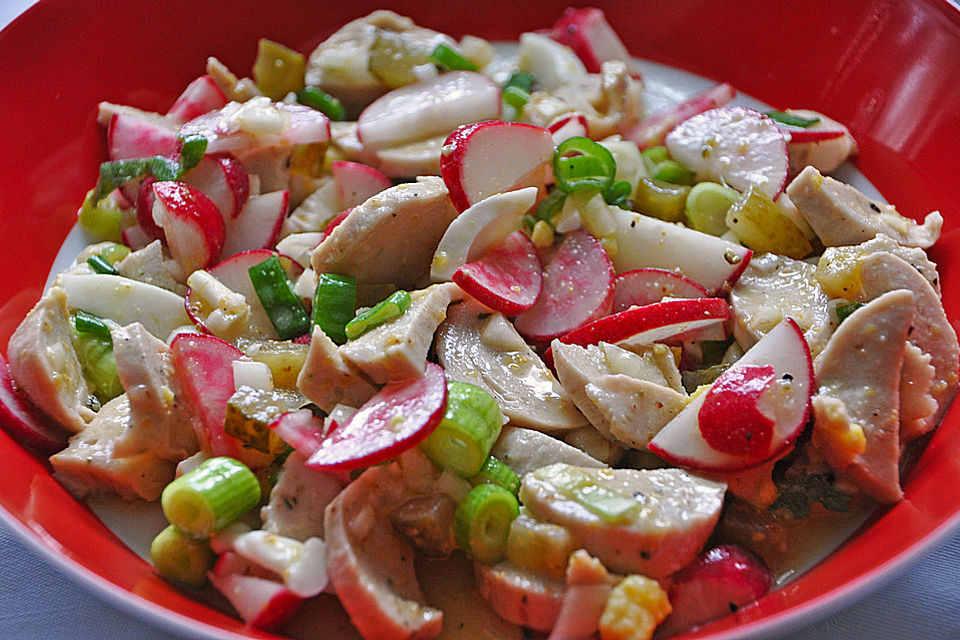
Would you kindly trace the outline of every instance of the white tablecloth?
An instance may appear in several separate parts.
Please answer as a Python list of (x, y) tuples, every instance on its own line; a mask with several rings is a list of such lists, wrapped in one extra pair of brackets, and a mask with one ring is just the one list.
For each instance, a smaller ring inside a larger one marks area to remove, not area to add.
[[(62, 574), (0, 522), (0, 640), (180, 640), (180, 636), (163, 632), (101, 600), (71, 578)], [(875, 593), (832, 616), (795, 633), (783, 635), (783, 640), (960, 640), (960, 538), (958, 534)], [(32, 4), (34, 0), (0, 0), (0, 29)]]

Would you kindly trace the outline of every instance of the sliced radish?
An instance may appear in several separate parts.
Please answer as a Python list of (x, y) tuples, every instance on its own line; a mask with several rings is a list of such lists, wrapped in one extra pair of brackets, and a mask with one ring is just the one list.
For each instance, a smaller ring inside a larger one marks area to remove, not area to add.
[(455, 218), (447, 228), (436, 249), (431, 265), (431, 278), (434, 282), (449, 280), (461, 266), (480, 257), (491, 247), (519, 229), (523, 215), (535, 204), (538, 189), (531, 187), (522, 189), (492, 195), (472, 206)]
[(774, 421), (760, 410), (759, 403), (762, 394), (775, 381), (775, 372), (771, 365), (746, 365), (725, 371), (708, 390), (698, 415), (698, 421), (701, 434), (706, 442), (715, 449), (732, 455), (751, 458), (765, 455), (769, 450), (773, 435)]
[(335, 216), (328, 222), (322, 233), (321, 241), (331, 234), (333, 230), (343, 222), (354, 208), (355, 207), (353, 207), (346, 209)]
[(423, 376), (414, 379), (389, 383), (359, 409), (345, 425), (337, 428), (321, 441), (318, 448), (307, 461), (307, 467), (324, 470), (353, 469), (375, 464), (389, 459), (416, 445), (429, 435), (439, 423), (445, 413), (447, 392), (446, 377), (442, 368), (428, 362)]
[(280, 583), (258, 577), (234, 574), (218, 575), (212, 571), (207, 573), (211, 584), (224, 595), (244, 621), (254, 627), (268, 631), (275, 629), (284, 623), (297, 611), (304, 600)]
[(579, 136), (586, 137), (588, 133), (588, 127), (586, 117), (578, 113), (562, 116), (555, 120), (548, 126), (554, 145), (558, 145), (566, 139)]
[(123, 228), (121, 235), (122, 242), (132, 250), (138, 250), (144, 248), (157, 238), (152, 237), (139, 223)]
[(163, 239), (163, 231), (156, 223), (153, 218), (153, 209), (155, 198), (152, 186), (156, 181), (155, 177), (148, 175), (141, 181), (135, 204), (138, 224), (147, 235), (152, 239)]
[(337, 191), (342, 209), (351, 208), (362, 203), (372, 196), (392, 186), (391, 180), (381, 172), (367, 165), (355, 162), (343, 161), (333, 161), (330, 167), (331, 172)]
[(531, 309), (542, 289), (542, 266), (536, 247), (527, 235), (521, 231), (516, 231), (482, 255), (480, 259), (466, 264), (455, 272), (452, 279), (464, 291), (483, 304), (506, 315), (513, 316)]
[(186, 394), (197, 412), (202, 432), (198, 435), (208, 451), (214, 456), (229, 456), (241, 460), (241, 452), (237, 441), (225, 433), (224, 426), (228, 401), (235, 391), (232, 363), (245, 355), (240, 350), (226, 342), (211, 335), (191, 333), (180, 333), (171, 341), (172, 363)]
[(632, 270), (650, 267), (674, 270), (700, 284), (711, 293), (717, 293), (727, 286), (732, 286), (744, 271), (752, 256), (752, 251), (742, 246), (702, 232), (615, 207), (608, 207), (617, 227), (615, 234), (618, 249), (612, 259), (619, 274)]
[(537, 168), (551, 161), (554, 151), (554, 143), (549, 130), (528, 124), (513, 122), (487, 121), (459, 127), (448, 136), (441, 152), (441, 174), (455, 206), (461, 211), (494, 194), (524, 186), (543, 186), (536, 184), (518, 184), (526, 177), (531, 175)]
[[(282, 579), (279, 575), (262, 567), (233, 551), (233, 541), (245, 534), (239, 534), (230, 541), (229, 550), (221, 551), (211, 572), (220, 577), (231, 575), (252, 576), (280, 583)], [(211, 540), (211, 548), (215, 546), (213, 540), (221, 532), (215, 532)]]
[(664, 297), (679, 298), (705, 298), (710, 296), (705, 288), (689, 278), (671, 271), (654, 268), (643, 268), (629, 271), (618, 275), (614, 284), (614, 312), (622, 311), (632, 306), (644, 306), (661, 301)]
[(184, 124), (180, 129), (181, 135), (200, 134), (208, 140), (207, 153), (232, 152), (243, 158), (244, 154), (259, 148), (328, 142), (330, 138), (329, 119), (322, 113), (304, 105), (271, 101), (262, 95), (242, 103), (231, 102), (220, 109), (206, 113)]
[(545, 343), (608, 314), (612, 311), (614, 270), (606, 253), (598, 241), (586, 231), (578, 230), (567, 235), (545, 268), (542, 291), (533, 308), (516, 318), (515, 327), (519, 333), (533, 342)]
[(327, 577), (325, 563), (325, 547), (322, 539), (313, 537), (303, 541), (261, 530), (254, 530), (238, 536), (234, 541), (234, 551), (244, 558), (282, 577), (284, 583), (295, 595), (306, 598), (316, 596), (327, 587)]
[(167, 115), (183, 122), (190, 120), (215, 109), (219, 109), (227, 104), (228, 98), (212, 78), (206, 74), (200, 76), (190, 83), (170, 108)]
[(483, 74), (466, 71), (454, 71), (426, 81), (404, 86), (389, 92), (372, 103), (359, 115), (357, 134), (366, 149), (394, 147), (410, 142), (448, 133), (459, 125), (498, 118), (501, 110), (501, 91), (499, 85)]
[(577, 54), (589, 73), (600, 73), (602, 62), (610, 60), (620, 60), (629, 63), (632, 59), (624, 44), (605, 18), (604, 12), (596, 8), (578, 8), (568, 7), (561, 16), (547, 32), (550, 37), (560, 43), (570, 47)]
[[(774, 368), (775, 380), (766, 387), (754, 406), (774, 422), (773, 433), (766, 451), (750, 452), (745, 455), (733, 455), (717, 449), (703, 436), (704, 427), (700, 425), (701, 409), (710, 395), (709, 391), (696, 397), (655, 436), (648, 446), (651, 451), (672, 464), (699, 470), (730, 471), (751, 467), (773, 458), (797, 439), (807, 421), (810, 400), (814, 387), (812, 363), (808, 346), (799, 327), (792, 319), (787, 319), (772, 329), (727, 371), (727, 379), (739, 368), (750, 366)], [(728, 425), (735, 421), (735, 412), (744, 411), (751, 412), (750, 403), (741, 401), (736, 394), (724, 394), (713, 399), (725, 406), (730, 415), (723, 418)], [(709, 411), (705, 417), (717, 416), (717, 411)], [(708, 432), (716, 428), (711, 425), (707, 425)]]
[(222, 254), (227, 257), (250, 249), (268, 249), (275, 245), (279, 237), (287, 212), (289, 201), (289, 190), (283, 190), (250, 197), (236, 219), (231, 220), (226, 230)]
[(774, 583), (772, 577), (762, 560), (750, 552), (734, 545), (721, 545), (703, 553), (690, 565), (673, 575), (669, 592), (669, 598), (673, 611), (658, 628), (658, 633), (670, 636), (717, 618), (727, 615), (767, 594)]
[(7, 360), (0, 353), (0, 421), (9, 435), (19, 442), (47, 456), (63, 449), (67, 443), (68, 433), (61, 427), (33, 405), (14, 385)]
[[(698, 298), (692, 299), (668, 300), (640, 307), (632, 307), (620, 312), (601, 318), (563, 335), (558, 340), (563, 343), (585, 346), (602, 342), (614, 343), (645, 344), (661, 341), (684, 334), (692, 330), (721, 323), (729, 317), (729, 307), (725, 300), (717, 298)], [(545, 355), (545, 360), (549, 360), (551, 356)]]
[(179, 150), (180, 143), (177, 137), (177, 129), (172, 123), (168, 123), (159, 118), (141, 118), (125, 113), (115, 113), (110, 120), (107, 132), (107, 143), (110, 160), (116, 160), (148, 157), (157, 155), (171, 156)]
[(663, 144), (666, 136), (669, 132), (682, 122), (705, 111), (726, 105), (734, 98), (736, 91), (729, 83), (722, 83), (709, 88), (681, 103), (653, 114), (640, 122), (624, 135), (625, 139), (634, 141), (642, 149)]
[(685, 120), (666, 136), (665, 143), (673, 157), (696, 172), (701, 179), (714, 179), (743, 192), (754, 186), (774, 200), (785, 187), (789, 166), (789, 160), (784, 136), (774, 121), (764, 114), (745, 107), (723, 107), (710, 110)]
[(833, 130), (824, 130), (808, 129), (792, 127), (778, 123), (783, 133), (788, 144), (792, 143), (797, 144), (802, 143), (817, 142), (839, 138), (848, 135), (846, 131), (837, 129)]
[(213, 201), (200, 191), (186, 184), (170, 181), (162, 181), (151, 184), (154, 195), (153, 220), (162, 229), (172, 256), (186, 273), (214, 264), (219, 260), (225, 239), (225, 227), (220, 213)]
[(285, 413), (269, 424), (269, 428), (275, 432), (281, 439), (307, 458), (317, 451), (325, 435), (324, 422), (308, 409), (302, 409)]
[(240, 161), (230, 153), (215, 153), (204, 156), (199, 163), (182, 177), (182, 181), (195, 187), (207, 195), (215, 204), (221, 213), (225, 223), (238, 216), (250, 196), (250, 180), (248, 172)]

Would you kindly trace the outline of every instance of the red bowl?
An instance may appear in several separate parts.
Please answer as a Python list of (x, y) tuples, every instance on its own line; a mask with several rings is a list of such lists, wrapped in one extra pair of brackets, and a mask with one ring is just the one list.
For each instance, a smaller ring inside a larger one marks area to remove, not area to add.
[[(945, 0), (839, 2), (696, 2), (661, 0), (628, 3), (599, 1), (633, 54), (724, 81), (777, 107), (810, 107), (848, 124), (860, 144), (859, 169), (903, 212), (917, 218), (937, 207), (945, 215), (944, 236), (931, 254), (941, 267), (945, 307), (950, 318), (960, 318), (960, 268), (958, 264), (960, 209), (960, 85), (960, 11)], [(106, 100), (164, 111), (213, 54), (238, 71), (251, 67), (259, 37), (269, 37), (305, 51), (342, 23), (376, 8), (378, 3), (305, 2), (294, 12), (287, 5), (246, 0), (223, 2), (101, 0), (97, 3), (43, 0), (0, 34), (0, 60), (5, 60), (0, 100), (0, 236), (5, 248), (0, 254), (0, 350), (21, 318), (39, 298), (48, 271), (105, 154), (102, 134), (95, 122), (96, 102)], [(766, 634), (831, 611), (944, 537), (960, 522), (960, 492), (942, 490), (960, 485), (960, 411), (951, 411), (905, 483), (905, 500), (879, 513), (853, 538), (805, 575), (736, 614), (683, 637), (718, 639)], [(49, 467), (0, 431), (0, 456), (6, 461), (0, 479), (0, 501), (6, 521), (67, 570), (113, 600), (131, 603), (138, 612), (163, 626), (209, 637), (273, 638), (195, 600), (164, 581), (51, 477)], [(388, 5), (422, 24), (458, 35), (468, 32), (502, 41), (550, 23), (561, 10), (555, 0), (526, 0), (523, 11), (503, 11), (501, 3), (472, 0), (394, 0)]]

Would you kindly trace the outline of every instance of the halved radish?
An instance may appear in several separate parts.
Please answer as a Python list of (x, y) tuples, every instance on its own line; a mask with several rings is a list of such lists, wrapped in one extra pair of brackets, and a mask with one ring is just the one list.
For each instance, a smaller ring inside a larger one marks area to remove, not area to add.
[(352, 469), (372, 465), (389, 459), (418, 444), (432, 432), (442, 419), (446, 408), (447, 386), (443, 368), (428, 362), (423, 376), (413, 379), (389, 383), (361, 407), (345, 425), (337, 428), (325, 437), (306, 463), (308, 467), (325, 470)]
[(742, 192), (753, 186), (774, 200), (784, 188), (789, 168), (789, 161), (784, 136), (773, 120), (758, 111), (744, 107), (723, 107), (710, 110), (685, 120), (666, 136), (665, 143), (673, 157), (696, 172), (700, 179), (714, 179)]
[(228, 98), (212, 78), (208, 75), (204, 74), (192, 81), (169, 109), (167, 115), (184, 122), (190, 120), (215, 109), (219, 109), (228, 103)]
[(238, 216), (229, 222), (226, 231), (222, 254), (228, 257), (247, 250), (271, 248), (277, 243), (287, 211), (289, 200), (289, 190), (283, 190), (250, 197)]
[(180, 144), (175, 126), (156, 119), (141, 118), (125, 113), (114, 113), (110, 120), (107, 132), (107, 143), (110, 160), (114, 160), (149, 157), (157, 155), (171, 156), (179, 150)]
[(248, 624), (259, 629), (272, 630), (286, 622), (299, 608), (304, 599), (296, 595), (281, 583), (253, 576), (233, 574), (219, 575), (212, 571), (207, 573), (211, 584), (224, 595), (244, 621)]
[(24, 395), (15, 388), (7, 360), (0, 353), (0, 421), (7, 432), (17, 441), (45, 455), (49, 455), (62, 449), (67, 443), (68, 433), (61, 427), (33, 405)]
[(531, 309), (516, 318), (515, 325), (518, 332), (531, 341), (543, 344), (610, 313), (613, 305), (613, 288), (614, 270), (606, 253), (598, 241), (586, 231), (578, 230), (566, 235), (544, 271), (544, 282), (540, 295)]
[(726, 615), (766, 595), (774, 583), (772, 577), (762, 560), (750, 552), (734, 545), (722, 545), (711, 549), (702, 554), (690, 565), (673, 575), (668, 598), (674, 610), (657, 630), (667, 636), (679, 633), (695, 626)]
[(433, 281), (450, 280), (455, 272), (463, 265), (480, 257), (492, 246), (501, 241), (519, 228), (523, 216), (535, 203), (538, 191), (533, 186), (492, 195), (465, 210), (450, 223), (441, 239), (433, 256), (430, 275)]
[(155, 199), (152, 212), (154, 221), (163, 231), (172, 256), (186, 273), (214, 264), (220, 257), (224, 245), (225, 229), (222, 217), (214, 202), (200, 191), (186, 184), (172, 181), (162, 181), (151, 184)]
[(330, 170), (337, 190), (342, 210), (359, 205), (372, 196), (392, 186), (391, 180), (381, 172), (367, 165), (355, 162), (345, 161), (335, 161), (331, 163)]
[(152, 239), (163, 239), (163, 231), (156, 223), (153, 218), (153, 209), (155, 198), (152, 186), (157, 180), (154, 176), (148, 175), (140, 182), (140, 186), (135, 203), (135, 207), (137, 218), (137, 222), (144, 232)]
[(213, 201), (221, 213), (225, 223), (238, 216), (250, 196), (250, 181), (248, 172), (240, 161), (230, 153), (215, 153), (204, 156), (198, 164), (183, 175), (181, 181), (191, 185), (203, 192)]
[(607, 207), (616, 225), (615, 236), (618, 248), (612, 259), (618, 273), (624, 273), (631, 270), (650, 267), (674, 270), (700, 284), (712, 294), (720, 291), (726, 286), (732, 286), (740, 276), (754, 253), (742, 246), (702, 232), (615, 207)]
[(224, 425), (228, 401), (235, 391), (232, 363), (243, 357), (244, 353), (232, 345), (211, 335), (192, 333), (179, 333), (171, 342), (172, 364), (183, 387), (199, 418), (201, 431), (198, 435), (206, 450), (215, 456), (229, 456), (241, 460), (241, 451), (237, 441), (225, 432)]
[(620, 312), (601, 318), (563, 335), (559, 339), (562, 343), (586, 346), (603, 342), (613, 343), (626, 342), (633, 344), (646, 344), (665, 340), (695, 329), (723, 322), (729, 317), (729, 307), (725, 300), (718, 298), (698, 298), (690, 299), (668, 300), (640, 307), (632, 307)]
[(367, 150), (391, 147), (447, 133), (460, 125), (499, 117), (501, 108), (501, 89), (495, 82), (483, 74), (466, 71), (454, 71), (426, 81), (404, 86), (389, 92), (372, 103), (361, 113), (358, 120), (357, 135)]
[(624, 44), (605, 18), (604, 12), (596, 8), (578, 8), (568, 7), (561, 16), (547, 32), (550, 37), (560, 43), (568, 46), (577, 54), (589, 73), (600, 73), (602, 62), (610, 60), (619, 60), (629, 63), (632, 59)]
[(525, 186), (544, 186), (541, 184), (519, 184), (524, 178), (531, 175), (537, 168), (551, 161), (554, 151), (554, 143), (549, 130), (528, 124), (513, 122), (488, 121), (461, 126), (448, 136), (441, 152), (441, 174), (455, 206), (461, 211), (496, 193)]
[(654, 268), (644, 268), (628, 271), (617, 276), (614, 285), (614, 312), (622, 311), (632, 306), (644, 306), (661, 301), (664, 297), (681, 298), (705, 298), (710, 296), (705, 288), (689, 278), (671, 271)]
[(307, 458), (317, 451), (325, 435), (324, 422), (308, 409), (300, 409), (300, 410), (284, 413), (268, 425), (281, 439)]
[(682, 122), (693, 116), (708, 110), (723, 106), (730, 102), (736, 94), (736, 90), (728, 83), (722, 83), (709, 88), (681, 103), (650, 115), (636, 125), (624, 135), (624, 139), (632, 140), (642, 149), (663, 144), (666, 136), (669, 132)]
[[(700, 420), (717, 414), (711, 411), (701, 416), (701, 409), (710, 395), (709, 391), (696, 397), (655, 436), (648, 446), (651, 451), (672, 464), (700, 470), (719, 471), (731, 471), (751, 467), (773, 458), (797, 439), (807, 421), (811, 396), (814, 390), (813, 368), (809, 349), (802, 332), (792, 319), (787, 319), (772, 329), (729, 369), (728, 373), (750, 366), (774, 368), (775, 380), (765, 388), (755, 406), (774, 423), (770, 444), (764, 451), (735, 455), (717, 449), (704, 438)], [(744, 407), (736, 394), (727, 396), (726, 409), (732, 414), (724, 419), (733, 424), (734, 415)], [(725, 403), (722, 395), (717, 402)], [(706, 426), (708, 432), (714, 427)]]
[(548, 126), (554, 145), (558, 145), (566, 139), (579, 136), (586, 137), (588, 133), (588, 128), (586, 117), (578, 113), (558, 117)]
[(243, 154), (259, 148), (328, 142), (330, 138), (329, 119), (323, 113), (306, 106), (292, 103), (274, 102), (263, 96), (258, 96), (242, 103), (230, 102), (220, 109), (203, 114), (184, 124), (180, 129), (180, 135), (201, 134), (208, 140), (207, 153), (229, 152), (238, 154), (242, 158)]
[(752, 457), (765, 455), (769, 449), (773, 435), (774, 421), (760, 410), (759, 402), (762, 394), (775, 381), (775, 372), (771, 365), (746, 365), (724, 371), (706, 393), (706, 397), (699, 411), (698, 420), (701, 434), (710, 446), (717, 450), (737, 456)]
[(514, 316), (530, 309), (538, 297), (542, 287), (542, 266), (536, 247), (527, 235), (521, 231), (516, 231), (486, 252), (477, 260), (463, 265), (453, 275), (453, 281), (464, 291), (483, 304), (506, 315)]

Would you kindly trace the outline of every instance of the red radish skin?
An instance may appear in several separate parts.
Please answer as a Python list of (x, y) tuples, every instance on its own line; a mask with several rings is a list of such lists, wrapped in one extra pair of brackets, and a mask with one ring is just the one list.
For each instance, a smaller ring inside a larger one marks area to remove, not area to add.
[(345, 220), (354, 207), (346, 209), (332, 218), (323, 231), (323, 235), (321, 241), (331, 234), (334, 229)]
[(189, 399), (196, 410), (202, 432), (198, 435), (213, 456), (227, 456), (240, 459), (241, 453), (238, 443), (224, 431), (224, 424), (228, 401), (235, 390), (232, 363), (245, 355), (240, 350), (226, 342), (211, 335), (187, 333), (180, 333), (171, 341), (172, 363)]
[(235, 575), (252, 576), (278, 582), (283, 581), (281, 576), (246, 559), (234, 551), (224, 551), (218, 558), (211, 571), (216, 575), (221, 577), (229, 575)]
[[(765, 408), (774, 421), (774, 430), (769, 449), (765, 454), (752, 457), (737, 456), (719, 451), (710, 445), (702, 435), (699, 423), (699, 413), (707, 394), (694, 397), (686, 407), (661, 429), (648, 445), (648, 449), (671, 464), (695, 470), (725, 472), (752, 468), (778, 456), (796, 441), (807, 422), (810, 410), (810, 399), (815, 388), (813, 368), (809, 348), (797, 323), (788, 318), (765, 335), (739, 360), (727, 371), (746, 366), (772, 366), (776, 374), (776, 382), (769, 385), (763, 396), (774, 393), (774, 384), (780, 392)], [(764, 407), (764, 397), (757, 401)]]
[(518, 332), (532, 342), (544, 344), (610, 313), (613, 305), (613, 291), (614, 269), (605, 251), (595, 238), (583, 230), (577, 230), (567, 235), (544, 270), (544, 280), (540, 295), (531, 309), (516, 318), (515, 325)]
[(772, 366), (747, 365), (725, 371), (710, 388), (698, 414), (698, 421), (701, 434), (708, 444), (717, 450), (731, 455), (750, 458), (762, 457), (769, 451), (773, 435), (774, 421), (760, 410), (758, 402), (762, 393), (775, 380), (775, 372)]
[(215, 264), (220, 259), (225, 238), (225, 227), (220, 213), (213, 201), (200, 191), (186, 184), (172, 181), (162, 181), (151, 184), (154, 195), (153, 220), (163, 231), (172, 256), (180, 265), (186, 273)]
[(284, 413), (268, 425), (281, 439), (307, 458), (311, 457), (319, 448), (321, 442), (325, 436), (324, 429), (324, 422), (307, 409)]
[(374, 150), (392, 147), (445, 134), (462, 124), (499, 118), (502, 107), (500, 86), (483, 74), (467, 71), (453, 71), (439, 75), (433, 79), (398, 88), (380, 97), (364, 109), (357, 120), (357, 135), (365, 148)]
[(243, 165), (233, 154), (222, 152), (205, 155), (198, 165), (191, 169), (182, 177), (182, 181), (195, 187), (207, 195), (215, 204), (222, 215), (226, 225), (240, 214), (250, 195), (250, 185), (249, 174)]
[(669, 132), (682, 122), (698, 114), (708, 110), (726, 105), (734, 98), (736, 91), (729, 83), (722, 83), (709, 88), (681, 103), (653, 114), (636, 125), (624, 135), (625, 139), (634, 141), (641, 150), (646, 148), (663, 144), (666, 136)]
[(521, 231), (516, 231), (486, 253), (476, 261), (465, 264), (454, 273), (453, 280), (464, 291), (483, 304), (508, 316), (514, 316), (530, 309), (540, 294), (542, 286), (542, 266), (536, 247), (527, 235)]
[(340, 201), (340, 207), (345, 209), (354, 207), (364, 202), (369, 198), (392, 186), (392, 182), (386, 175), (374, 168), (360, 163), (347, 161), (335, 161), (331, 163), (330, 169)]
[(287, 621), (299, 608), (304, 600), (288, 589), (281, 583), (253, 576), (230, 574), (221, 576), (210, 570), (208, 577), (212, 585), (223, 594), (246, 623), (256, 628), (268, 631), (276, 629)]
[(588, 128), (587, 121), (584, 115), (580, 114), (573, 114), (560, 117), (548, 126), (554, 144), (558, 145), (566, 139), (579, 136), (584, 137), (588, 136)]
[(447, 394), (446, 377), (442, 368), (435, 364), (428, 362), (423, 376), (405, 381), (389, 383), (359, 409), (346, 424), (335, 429), (323, 439), (306, 463), (308, 467), (327, 471), (348, 470), (372, 465), (389, 459), (418, 444), (432, 432), (442, 419), (445, 411)]
[(69, 434), (32, 404), (25, 396), (16, 389), (7, 360), (0, 353), (0, 421), (9, 435), (19, 442), (45, 455), (53, 454), (66, 446)]
[(153, 218), (153, 209), (155, 198), (152, 186), (156, 181), (155, 177), (148, 175), (142, 181), (136, 200), (136, 208), (137, 220), (141, 228), (153, 239), (163, 239), (163, 231), (156, 223)]
[[(447, 138), (441, 152), (441, 174), (455, 206), (461, 211), (494, 194), (529, 186), (542, 187), (544, 174), (535, 170), (551, 161), (554, 150), (553, 137), (548, 129), (523, 123), (512, 122), (486, 121), (462, 126), (453, 131)], [(539, 184), (521, 184), (527, 176), (539, 179)]]
[(710, 296), (706, 289), (690, 278), (673, 272), (655, 268), (643, 268), (626, 272), (617, 276), (614, 285), (614, 312), (620, 312), (632, 306), (643, 306), (659, 302), (665, 297), (682, 298), (705, 298)]
[(603, 61), (620, 60), (629, 63), (632, 59), (625, 46), (606, 19), (603, 11), (596, 8), (577, 8), (569, 7), (546, 33), (554, 40), (571, 48), (581, 60), (589, 73), (600, 73)]
[(284, 220), (286, 216), (289, 202), (289, 191), (283, 190), (250, 197), (239, 215), (228, 223), (226, 230), (222, 255), (229, 257), (243, 251), (257, 249), (268, 249), (274, 246), (279, 238)]
[(200, 76), (190, 83), (170, 108), (166, 114), (183, 122), (188, 121), (215, 109), (219, 109), (226, 105), (228, 101), (227, 97), (212, 78), (206, 74)]
[(843, 137), (848, 132), (841, 130), (823, 130), (796, 128), (780, 125), (780, 127), (788, 144), (793, 143), (799, 143), (816, 142)]
[(700, 179), (714, 179), (743, 192), (753, 187), (775, 200), (785, 186), (789, 170), (789, 158), (784, 135), (773, 120), (760, 112), (745, 107), (729, 106), (709, 110), (685, 120), (666, 136), (665, 143), (672, 157), (695, 171)]
[(107, 132), (107, 143), (110, 160), (128, 159), (148, 157), (158, 155), (171, 157), (179, 150), (180, 144), (175, 130), (156, 123), (130, 115), (115, 113), (111, 118)]
[(752, 553), (735, 545), (722, 545), (709, 550), (701, 555), (689, 566), (674, 574), (668, 593), (673, 612), (658, 628), (658, 634), (669, 636), (726, 615), (766, 595), (773, 585), (773, 580), (764, 562)]

